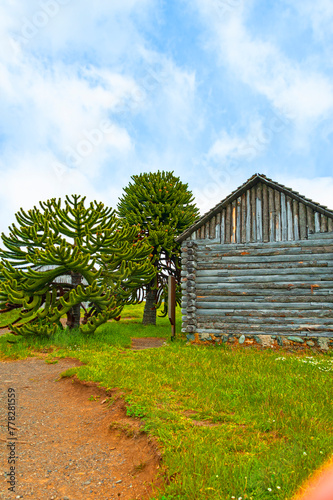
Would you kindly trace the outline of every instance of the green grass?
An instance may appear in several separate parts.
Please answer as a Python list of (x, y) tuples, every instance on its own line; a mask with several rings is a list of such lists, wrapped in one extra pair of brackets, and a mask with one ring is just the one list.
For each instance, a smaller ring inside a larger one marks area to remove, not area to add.
[(113, 322), (101, 327), (94, 337), (75, 336), (62, 331), (53, 341), (20, 340), (17, 344), (7, 344), (4, 337), (0, 337), (0, 352), (5, 356), (22, 356), (33, 350), (53, 346), (58, 349), (48, 356), (50, 360), (63, 356), (74, 356), (86, 364), (67, 373), (83, 380), (95, 381), (109, 389), (117, 387), (124, 393), (130, 415), (143, 418), (147, 432), (158, 438), (163, 452), (163, 472), (169, 479), (164, 491), (156, 495), (156, 499), (207, 500), (235, 499), (281, 500), (290, 499), (302, 482), (333, 453), (333, 410), (332, 405), (333, 383), (333, 358), (331, 354), (282, 354), (271, 351), (213, 346), (209, 347), (187, 346), (183, 339), (160, 348), (137, 352), (127, 349), (131, 336), (159, 336), (170, 339), (168, 319), (159, 319), (158, 327), (144, 327), (136, 320)]

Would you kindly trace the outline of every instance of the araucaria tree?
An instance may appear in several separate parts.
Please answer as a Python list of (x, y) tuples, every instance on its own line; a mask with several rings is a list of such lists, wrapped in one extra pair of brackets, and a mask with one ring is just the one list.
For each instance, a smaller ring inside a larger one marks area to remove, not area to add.
[[(0, 267), (0, 308), (2, 313), (18, 308), (19, 318), (10, 326), (13, 333), (24, 335), (52, 335), (61, 324), (59, 319), (66, 314), (69, 328), (80, 327), (83, 332), (92, 333), (101, 324), (112, 318), (118, 318), (125, 303), (133, 302), (136, 295), (136, 289), (153, 278), (155, 270), (149, 259), (152, 250), (147, 241), (142, 241), (138, 227), (130, 225), (116, 217), (115, 212), (96, 201), (85, 207), (85, 198), (74, 195), (66, 198), (64, 206), (60, 200), (53, 199), (40, 203), (40, 208), (35, 207), (27, 212), (22, 209), (16, 214), (17, 225), (13, 224), (10, 228), (9, 237), (2, 233), (2, 240), (6, 249), (0, 251), (1, 262)], [(81, 304), (85, 310), (84, 320), (80, 326), (80, 312)]]
[[(150, 258), (158, 273), (148, 284), (143, 287), (146, 299), (143, 320), (143, 324), (156, 324), (156, 310), (164, 299), (167, 286), (167, 279), (169, 275), (175, 276), (178, 284), (180, 285), (180, 246), (174, 238), (182, 232), (195, 221), (199, 214), (192, 193), (188, 189), (188, 185), (181, 182), (179, 178), (174, 176), (172, 172), (159, 171), (155, 173), (147, 173), (131, 176), (132, 182), (124, 189), (124, 193), (118, 205), (118, 215), (132, 225), (140, 224), (142, 237), (146, 237), (153, 248)], [(180, 303), (180, 287), (178, 287), (177, 299)]]

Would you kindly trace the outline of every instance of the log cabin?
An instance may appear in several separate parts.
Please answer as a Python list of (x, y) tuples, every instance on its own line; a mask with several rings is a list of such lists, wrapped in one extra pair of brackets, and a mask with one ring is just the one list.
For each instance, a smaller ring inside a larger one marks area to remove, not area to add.
[(251, 344), (265, 346), (281, 346), (304, 347), (325, 350), (333, 347), (333, 211), (272, 180), (261, 174), (255, 174), (242, 185), (194, 223), (176, 239), (181, 242), (182, 258), (182, 330), (191, 342)]

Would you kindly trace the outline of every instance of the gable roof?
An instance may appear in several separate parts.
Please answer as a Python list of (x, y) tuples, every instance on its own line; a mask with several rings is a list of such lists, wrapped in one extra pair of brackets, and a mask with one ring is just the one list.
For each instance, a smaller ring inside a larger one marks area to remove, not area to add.
[(321, 205), (293, 190), (268, 178), (263, 174), (256, 173), (243, 184), (235, 190), (228, 196), (200, 218), (175, 239), (176, 241), (181, 242), (190, 236), (195, 231), (205, 224), (209, 220), (223, 209), (227, 205), (239, 197), (246, 191), (261, 182), (272, 188), (281, 192), (293, 199), (294, 199), (308, 206), (318, 212), (331, 218), (333, 218), (333, 210), (328, 209), (327, 206)]

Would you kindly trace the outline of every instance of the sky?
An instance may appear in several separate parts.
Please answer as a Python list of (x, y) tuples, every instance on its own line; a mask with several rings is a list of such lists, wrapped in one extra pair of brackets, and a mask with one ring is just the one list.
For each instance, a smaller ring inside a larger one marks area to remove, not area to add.
[(333, 175), (332, 163), (333, 151), (333, 4), (331, 0), (245, 0), (29, 0), (2, 0), (0, 7), (0, 230), (8, 233), (8, 226), (15, 221), (14, 214), (22, 207), (27, 210), (43, 200), (77, 193), (115, 208), (132, 175), (160, 170), (171, 171), (189, 186), (202, 215), (255, 173), (261, 173), (332, 209)]

